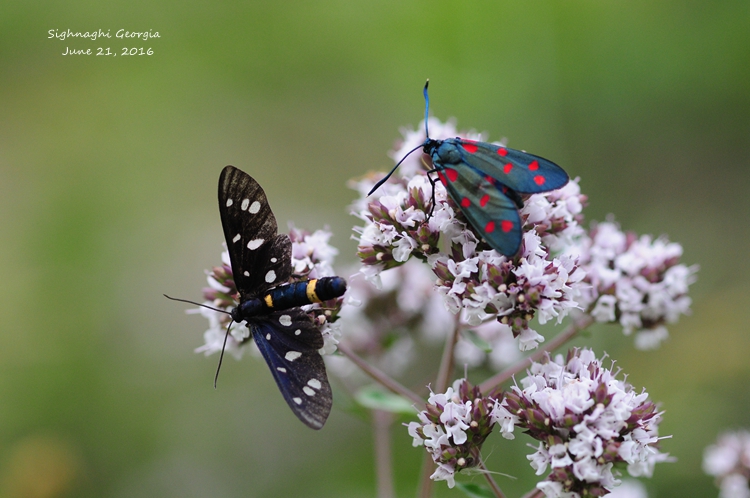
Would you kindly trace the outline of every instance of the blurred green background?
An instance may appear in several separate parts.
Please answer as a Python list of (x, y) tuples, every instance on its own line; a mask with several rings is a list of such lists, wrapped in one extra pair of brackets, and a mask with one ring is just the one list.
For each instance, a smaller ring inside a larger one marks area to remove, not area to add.
[[(0, 497), (240, 497), (370, 497), (375, 495), (371, 430), (367, 421), (344, 412), (339, 402), (322, 432), (308, 431), (288, 410), (261, 361), (226, 362), (217, 391), (211, 385), (217, 359), (194, 354), (207, 323), (162, 297), (163, 292), (200, 300), (206, 269), (218, 262), (222, 239), (216, 200), (216, 182), (222, 166), (231, 163), (251, 173), (265, 187), (282, 228), (288, 220), (309, 229), (332, 227), (341, 267), (355, 262), (347, 179), (392, 166), (386, 154), (404, 125), (415, 126), (423, 116), (422, 85), (430, 77), (433, 116), (457, 118), (459, 127), (488, 131), (491, 140), (509, 137), (509, 145), (549, 157), (565, 167), (589, 196), (588, 222), (613, 213), (625, 229), (669, 237), (684, 246), (683, 262), (702, 266), (692, 290), (693, 314), (670, 328), (671, 339), (656, 352), (638, 353), (616, 327), (603, 327), (578, 342), (612, 354), (637, 388), (644, 387), (666, 412), (660, 434), (675, 436), (661, 446), (680, 461), (657, 466), (655, 478), (645, 481), (651, 496), (717, 496), (711, 480), (700, 469), (702, 450), (723, 429), (750, 425), (748, 230), (750, 172), (750, 4), (746, 1), (449, 1), (175, 2), (81, 2), (3, 2), (0, 6), (0, 248), (3, 282), (0, 288)], [(486, 445), (489, 468), (519, 477), (518, 481), (497, 477), (510, 496), (518, 496), (535, 483), (523, 437), (510, 444), (495, 435)], [(413, 447), (404, 427), (392, 431), (398, 496), (413, 496), (423, 452)], [(112, 31), (112, 40), (49, 39), (48, 30)], [(118, 57), (62, 56), (66, 48), (110, 47)], [(160, 39), (120, 41), (115, 31), (159, 31)], [(122, 47), (152, 47), (153, 56), (121, 56)], [(437, 496), (459, 496), (439, 482)]]

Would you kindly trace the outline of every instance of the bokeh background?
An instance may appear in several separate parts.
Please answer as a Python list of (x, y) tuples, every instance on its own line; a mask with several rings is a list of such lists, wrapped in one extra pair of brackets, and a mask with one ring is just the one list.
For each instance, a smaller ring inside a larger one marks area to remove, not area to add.
[[(648, 485), (650, 496), (715, 497), (712, 480), (699, 469), (703, 450), (723, 428), (750, 427), (750, 326), (749, 243), (750, 129), (750, 4), (745, 1), (519, 1), (99, 2), (8, 2), (0, 4), (0, 378), (0, 497), (290, 497), (374, 497), (372, 434), (367, 420), (337, 406), (321, 432), (308, 431), (288, 410), (262, 362), (249, 358), (225, 363), (218, 390), (211, 388), (216, 359), (194, 354), (207, 323), (162, 297), (163, 292), (200, 300), (206, 269), (218, 262), (222, 239), (215, 186), (221, 167), (231, 163), (249, 172), (265, 187), (282, 228), (289, 220), (306, 229), (332, 227), (341, 269), (356, 260), (346, 179), (392, 166), (386, 154), (404, 126), (416, 126), (423, 116), (422, 85), (430, 77), (433, 116), (457, 118), (459, 127), (481, 130), (562, 164), (589, 195), (588, 220), (601, 220), (612, 212), (625, 229), (668, 237), (684, 245), (684, 263), (702, 266), (692, 291), (694, 313), (670, 328), (671, 338), (658, 352), (640, 353), (617, 327), (601, 327), (579, 340), (613, 356), (635, 386), (644, 386), (666, 411), (660, 433), (675, 436), (662, 444), (679, 462), (659, 465)], [(518, 496), (535, 483), (523, 437), (510, 444), (495, 435), (486, 445), (490, 468), (519, 478), (497, 478), (510, 496)], [(422, 454), (398, 423), (391, 434), (398, 496), (414, 495)], [(49, 39), (48, 30), (112, 31), (112, 40)], [(118, 57), (62, 56), (66, 48), (110, 47)], [(114, 39), (120, 28), (161, 34), (148, 41)], [(123, 47), (152, 47), (152, 56), (120, 56)], [(437, 496), (459, 496), (439, 482)]]

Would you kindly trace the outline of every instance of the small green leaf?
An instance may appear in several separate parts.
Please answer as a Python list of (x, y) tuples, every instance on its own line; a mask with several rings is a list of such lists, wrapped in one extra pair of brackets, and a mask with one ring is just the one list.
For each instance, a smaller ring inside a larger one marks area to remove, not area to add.
[(486, 341), (479, 336), (474, 330), (464, 330), (463, 334), (470, 342), (482, 350), (486, 353), (492, 353), (492, 346)]
[(412, 401), (404, 397), (385, 391), (380, 387), (376, 385), (369, 385), (358, 390), (355, 394), (355, 400), (361, 405), (367, 408), (381, 410), (393, 413), (399, 413), (414, 416), (417, 410), (414, 407)]
[(494, 493), (488, 488), (471, 483), (463, 483), (457, 482), (456, 487), (462, 491), (465, 495), (471, 498), (495, 498)]

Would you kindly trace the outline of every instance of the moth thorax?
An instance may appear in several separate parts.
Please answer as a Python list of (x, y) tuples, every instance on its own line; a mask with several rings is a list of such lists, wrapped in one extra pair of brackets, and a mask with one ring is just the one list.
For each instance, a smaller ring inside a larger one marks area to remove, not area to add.
[(445, 164), (457, 164), (462, 162), (462, 158), (461, 154), (454, 143), (449, 143), (448, 141), (444, 141), (436, 148), (434, 153), (438, 156), (440, 163)]
[(238, 306), (232, 310), (232, 316), (235, 321), (240, 321), (244, 320), (248, 317), (256, 316), (268, 313), (269, 309), (263, 299), (259, 298), (253, 298), (243, 302)]

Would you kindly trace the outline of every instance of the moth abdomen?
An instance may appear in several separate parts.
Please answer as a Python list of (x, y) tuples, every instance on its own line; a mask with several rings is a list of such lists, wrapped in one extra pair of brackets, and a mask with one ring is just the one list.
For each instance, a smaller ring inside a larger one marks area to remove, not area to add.
[(268, 292), (264, 298), (264, 303), (270, 308), (276, 310), (281, 310), (325, 301), (342, 296), (346, 290), (346, 283), (344, 279), (340, 277), (323, 277), (319, 279), (314, 279), (283, 285), (275, 288)]
[(340, 297), (345, 293), (347, 286), (345, 279), (335, 276), (333, 277), (324, 277), (317, 279), (313, 290), (314, 294), (311, 298), (308, 287), (308, 296), (315, 302), (322, 302)]
[(323, 277), (321, 278), (281, 285), (267, 292), (264, 296), (249, 299), (243, 302), (235, 309), (234, 316), (241, 321), (256, 316), (264, 315), (273, 312), (325, 301), (342, 296), (346, 290), (346, 281), (340, 277)]

